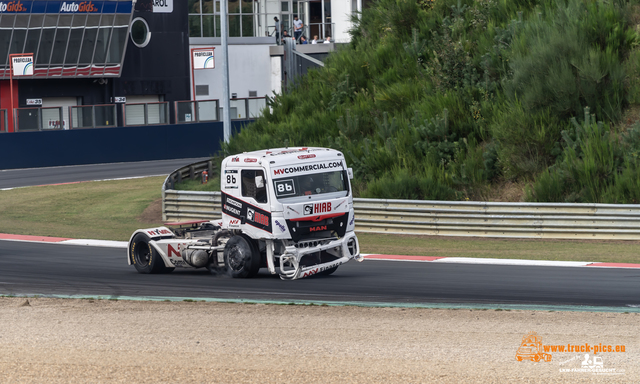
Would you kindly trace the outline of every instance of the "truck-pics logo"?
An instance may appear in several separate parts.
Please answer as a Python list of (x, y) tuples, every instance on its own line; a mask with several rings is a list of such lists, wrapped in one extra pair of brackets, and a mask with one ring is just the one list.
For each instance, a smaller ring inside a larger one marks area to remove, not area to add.
[(519, 348), (517, 349), (515, 357), (518, 361), (528, 360), (534, 362), (550, 362), (552, 359), (552, 353), (579, 353), (564, 361), (559, 362), (560, 367), (572, 362), (580, 362), (580, 368), (560, 368), (560, 372), (566, 372), (589, 373), (601, 375), (617, 375), (624, 374), (624, 370), (613, 368), (604, 368), (603, 358), (597, 355), (602, 353), (619, 352), (626, 352), (625, 345), (604, 345), (600, 343), (592, 345), (585, 343), (575, 344), (571, 343), (560, 345), (546, 345), (542, 344), (542, 337), (533, 332), (529, 332), (523, 337)]
[(542, 338), (534, 332), (530, 332), (522, 338), (521, 344), (516, 353), (516, 359), (519, 361), (528, 360), (537, 362), (541, 360), (547, 362), (551, 361), (552, 357), (551, 354), (545, 353), (543, 351), (543, 346), (541, 342)]

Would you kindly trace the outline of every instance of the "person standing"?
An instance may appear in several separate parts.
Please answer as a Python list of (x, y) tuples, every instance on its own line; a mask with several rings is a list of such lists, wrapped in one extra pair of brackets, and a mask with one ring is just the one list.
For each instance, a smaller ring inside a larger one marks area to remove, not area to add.
[(280, 40), (281, 24), (278, 18), (279, 17), (274, 17), (275, 25), (275, 30), (276, 42), (279, 46), (281, 44)]
[(294, 37), (296, 40), (300, 40), (299, 39), (302, 34), (302, 29), (304, 25), (303, 24), (301, 20), (299, 20), (298, 16), (294, 16), (294, 23), (293, 21), (294, 27)]

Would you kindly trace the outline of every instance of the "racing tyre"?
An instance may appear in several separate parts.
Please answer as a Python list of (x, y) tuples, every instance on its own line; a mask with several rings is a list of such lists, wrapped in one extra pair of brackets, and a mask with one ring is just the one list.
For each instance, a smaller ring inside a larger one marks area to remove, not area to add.
[(246, 278), (255, 276), (259, 271), (261, 262), (259, 250), (252, 240), (243, 235), (235, 235), (227, 241), (224, 251), (224, 255), (225, 265), (229, 274), (235, 278)]
[(143, 233), (138, 233), (133, 238), (129, 246), (129, 255), (131, 262), (139, 273), (147, 274), (152, 273), (167, 273), (172, 272), (175, 268), (166, 267), (162, 258), (154, 248), (149, 243), (149, 237)]

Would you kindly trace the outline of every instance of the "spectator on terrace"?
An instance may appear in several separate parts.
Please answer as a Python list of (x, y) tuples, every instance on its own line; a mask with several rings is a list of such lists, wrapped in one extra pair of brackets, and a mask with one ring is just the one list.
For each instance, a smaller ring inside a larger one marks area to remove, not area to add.
[(297, 41), (299, 39), (302, 34), (302, 29), (304, 25), (303, 24), (301, 20), (299, 20), (298, 16), (294, 16), (294, 23), (293, 21), (294, 27), (294, 37)]
[(328, 36), (324, 39), (326, 40), (322, 43), (326, 44), (330, 44), (331, 42), (331, 38), (332, 37)]
[(276, 43), (279, 44), (280, 44), (280, 40), (281, 24), (278, 18), (279, 17), (274, 17), (275, 25), (275, 29)]
[(303, 34), (300, 38), (300, 44), (308, 44), (308, 42), (305, 36)]
[(311, 40), (311, 44), (317, 44), (318, 42), (318, 35), (314, 35), (313, 39)]

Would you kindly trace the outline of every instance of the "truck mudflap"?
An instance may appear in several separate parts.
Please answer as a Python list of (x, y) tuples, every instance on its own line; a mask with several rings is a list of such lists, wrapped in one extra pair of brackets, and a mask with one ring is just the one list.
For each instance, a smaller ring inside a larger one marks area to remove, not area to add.
[[(362, 262), (364, 259), (360, 254), (359, 244), (356, 235), (352, 233), (343, 238), (336, 240), (324, 245), (302, 249), (299, 249), (292, 246), (286, 247), (286, 252), (280, 258), (280, 278), (283, 280), (294, 280), (315, 275), (346, 263), (352, 259)], [(301, 267), (300, 262), (303, 256), (308, 254), (336, 248), (340, 248), (343, 256), (335, 260), (329, 262), (311, 266)]]

